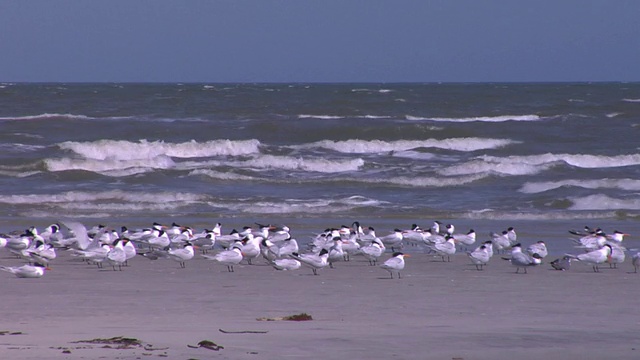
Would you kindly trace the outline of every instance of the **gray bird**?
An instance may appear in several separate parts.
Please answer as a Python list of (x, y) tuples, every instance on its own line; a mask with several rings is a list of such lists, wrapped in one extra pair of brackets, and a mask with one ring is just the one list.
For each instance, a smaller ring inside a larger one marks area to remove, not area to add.
[(562, 271), (569, 270), (570, 268), (572, 258), (569, 256), (567, 256), (566, 255), (561, 258), (555, 260), (550, 263), (552, 267), (556, 270), (560, 270)]

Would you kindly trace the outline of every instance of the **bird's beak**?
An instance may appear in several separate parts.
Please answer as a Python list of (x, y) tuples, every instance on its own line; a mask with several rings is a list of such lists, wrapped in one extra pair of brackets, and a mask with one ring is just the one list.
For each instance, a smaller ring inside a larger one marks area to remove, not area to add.
[(408, 254), (404, 254), (404, 257), (412, 257)]

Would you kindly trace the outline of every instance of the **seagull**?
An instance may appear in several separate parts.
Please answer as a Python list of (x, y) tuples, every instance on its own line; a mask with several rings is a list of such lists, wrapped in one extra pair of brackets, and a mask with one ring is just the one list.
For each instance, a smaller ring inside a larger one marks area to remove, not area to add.
[(208, 259), (217, 261), (227, 266), (228, 272), (234, 272), (233, 266), (237, 265), (241, 262), (243, 258), (242, 251), (240, 245), (236, 244), (229, 250), (225, 250), (213, 256), (209, 255), (201, 255)]
[(552, 267), (556, 270), (560, 270), (562, 271), (569, 270), (571, 263), (572, 257), (566, 255), (561, 258), (555, 260), (550, 263)]
[(404, 269), (405, 263), (404, 257), (409, 257), (409, 255), (406, 255), (400, 252), (396, 252), (392, 254), (392, 257), (387, 260), (381, 265), (380, 265), (382, 269), (388, 270), (390, 274), (392, 279), (396, 273), (399, 280), (401, 278), (400, 271)]
[(322, 249), (319, 254), (300, 254), (294, 253), (289, 256), (298, 261), (302, 264), (312, 269), (314, 275), (318, 275), (316, 270), (326, 267), (328, 264), (328, 259), (329, 253), (327, 249)]
[(13, 274), (19, 278), (39, 278), (43, 276), (46, 270), (50, 269), (39, 263), (35, 263), (34, 265), (24, 265), (17, 267), (12, 267), (0, 266), (0, 270), (8, 272)]
[(527, 267), (535, 266), (540, 264), (541, 262), (540, 256), (537, 254), (530, 256), (522, 252), (521, 245), (518, 243), (512, 246), (511, 256), (509, 259), (512, 265), (516, 267), (516, 273), (519, 273), (519, 269), (523, 267), (525, 275), (527, 272)]
[(593, 272), (599, 272), (598, 265), (607, 262), (610, 257), (612, 252), (612, 248), (610, 244), (605, 244), (602, 248), (585, 253), (577, 255), (573, 255), (567, 254), (569, 256), (582, 262), (592, 264)]

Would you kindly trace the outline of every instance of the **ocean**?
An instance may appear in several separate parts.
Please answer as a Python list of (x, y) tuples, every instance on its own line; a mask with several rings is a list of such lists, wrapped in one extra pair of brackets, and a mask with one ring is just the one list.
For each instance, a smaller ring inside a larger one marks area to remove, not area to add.
[(42, 84), (0, 83), (0, 232), (20, 231), (31, 225), (42, 227), (67, 218), (79, 221), (89, 227), (100, 224), (118, 229), (148, 227), (154, 222), (185, 225), (200, 230), (222, 223), (224, 233), (257, 223), (288, 224), (294, 237), (303, 243), (325, 229), (355, 222), (374, 227), (378, 236), (416, 224), (428, 229), (435, 220), (456, 225), (457, 233), (475, 229), (479, 241), (491, 239), (489, 234), (514, 226), (523, 245), (544, 239), (552, 255), (574, 251), (568, 230), (588, 226), (631, 233), (625, 242), (631, 249), (640, 243), (640, 83), (333, 84)]

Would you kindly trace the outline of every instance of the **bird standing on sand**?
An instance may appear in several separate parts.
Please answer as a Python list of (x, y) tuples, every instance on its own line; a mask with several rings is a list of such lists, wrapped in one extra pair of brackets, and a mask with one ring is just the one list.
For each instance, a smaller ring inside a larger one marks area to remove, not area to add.
[(577, 255), (573, 255), (567, 254), (573, 258), (586, 263), (591, 264), (594, 272), (599, 272), (599, 268), (598, 265), (607, 262), (610, 257), (612, 252), (612, 248), (610, 244), (605, 244), (602, 248), (585, 253)]
[(540, 256), (537, 254), (530, 256), (522, 252), (521, 245), (518, 243), (512, 246), (511, 256), (509, 259), (512, 265), (517, 268), (516, 273), (519, 273), (520, 268), (523, 268), (525, 275), (527, 272), (527, 267), (535, 266), (540, 264), (541, 262)]
[(550, 263), (552, 267), (556, 270), (565, 271), (565, 270), (569, 270), (570, 268), (572, 257), (566, 255), (561, 258), (555, 260)]
[(477, 271), (483, 270), (483, 266), (487, 264), (491, 257), (492, 253), (490, 253), (488, 247), (491, 243), (489, 241), (489, 245), (485, 244), (481, 245), (472, 252), (467, 253), (471, 261), (475, 266)]
[(300, 254), (294, 253), (289, 256), (298, 261), (302, 264), (312, 269), (314, 275), (318, 275), (316, 270), (326, 267), (328, 264), (328, 259), (329, 253), (327, 249), (323, 249), (317, 254)]
[(401, 278), (400, 271), (404, 269), (405, 263), (404, 257), (409, 257), (409, 255), (406, 255), (400, 252), (395, 252), (390, 259), (386, 260), (380, 267), (390, 272), (392, 280), (395, 272), (399, 280)]
[(213, 256), (204, 254), (202, 256), (208, 259), (217, 261), (227, 266), (228, 272), (234, 272), (234, 267), (232, 266), (239, 264), (243, 259), (243, 255), (241, 250), (240, 245), (235, 245), (229, 250), (225, 250)]

